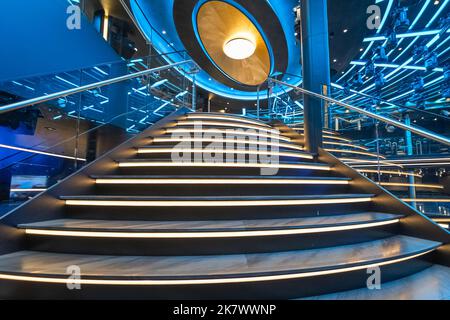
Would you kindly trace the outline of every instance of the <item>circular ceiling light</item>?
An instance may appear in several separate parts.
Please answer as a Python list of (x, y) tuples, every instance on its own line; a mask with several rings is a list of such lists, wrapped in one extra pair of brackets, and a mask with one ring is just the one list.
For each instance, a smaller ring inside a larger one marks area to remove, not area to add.
[(229, 58), (237, 60), (242, 60), (251, 57), (255, 53), (256, 47), (255, 43), (249, 39), (243, 38), (234, 38), (225, 43), (223, 48), (224, 52)]

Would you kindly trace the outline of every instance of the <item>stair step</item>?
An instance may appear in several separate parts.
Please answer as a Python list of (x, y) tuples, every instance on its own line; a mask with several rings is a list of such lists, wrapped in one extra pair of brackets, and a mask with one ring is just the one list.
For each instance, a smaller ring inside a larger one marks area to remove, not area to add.
[(426, 269), (410, 276), (383, 284), (380, 289), (374, 290), (370, 290), (366, 288), (334, 293), (307, 298), (310, 300), (450, 300), (450, 268), (442, 265), (434, 265)]
[(171, 145), (168, 146), (166, 145), (156, 146), (151, 146), (141, 147), (137, 148), (138, 154), (150, 154), (183, 153), (188, 153), (192, 154), (197, 153), (231, 154), (252, 155), (258, 156), (285, 157), (307, 159), (312, 159), (315, 157), (313, 155), (305, 152), (295, 151), (290, 150), (286, 151), (280, 150), (260, 150), (257, 148), (215, 148), (211, 149), (203, 148), (203, 146), (200, 148), (179, 147)]
[(325, 185), (331, 184), (344, 185), (348, 184), (351, 179), (349, 178), (333, 177), (312, 177), (290, 176), (206, 176), (202, 176), (198, 175), (194, 176), (186, 176), (164, 175), (159, 176), (149, 175), (111, 175), (109, 176), (91, 176), (91, 178), (95, 179), (97, 184), (175, 184), (231, 184), (229, 185), (238, 184), (262, 184), (266, 185), (275, 184), (279, 184), (283, 185), (290, 184), (304, 184), (308, 185), (312, 184)]
[[(109, 290), (117, 290), (123, 295), (126, 287), (132, 287), (135, 294), (142, 294), (136, 287), (153, 287), (145, 292), (152, 297), (180, 297), (189, 293), (189, 298), (246, 297), (287, 298), (314, 292), (322, 292), (344, 287), (365, 287), (367, 279), (366, 268), (378, 266), (384, 268), (421, 257), (437, 248), (442, 243), (405, 236), (394, 236), (388, 238), (362, 243), (329, 248), (268, 253), (204, 256), (182, 256), (172, 257), (150, 256), (119, 256), (70, 254), (29, 251), (22, 251), (0, 256), (0, 280), (38, 282), (44, 285), (60, 285), (68, 295), (67, 286), (68, 281), (67, 266), (77, 266), (82, 272), (82, 277), (78, 280), (83, 288), (83, 294), (89, 295), (89, 290), (99, 286), (107, 286)], [(323, 281), (321, 286), (306, 286), (308, 280), (315, 279), (320, 282), (321, 277), (330, 281)], [(355, 280), (351, 283), (337, 280), (353, 275)], [(397, 279), (409, 271), (405, 270), (396, 275)], [(166, 291), (160, 291), (163, 287), (167, 287)], [(58, 291), (45, 291), (54, 294)]]
[(152, 144), (165, 143), (172, 143), (176, 144), (183, 143), (183, 145), (195, 143), (201, 144), (200, 143), (208, 145), (209, 144), (214, 143), (214, 145), (222, 144), (223, 148), (229, 145), (240, 145), (257, 146), (261, 149), (265, 150), (266, 149), (281, 148), (297, 150), (303, 151), (304, 147), (295, 143), (290, 142), (276, 141), (278, 140), (275, 136), (271, 139), (261, 139), (253, 138), (247, 139), (243, 138), (239, 139), (235, 139), (232, 137), (223, 137), (225, 138), (217, 137), (198, 137), (189, 135), (183, 136), (169, 136), (168, 135), (155, 137), (150, 139)]
[(291, 162), (284, 161), (277, 163), (262, 163), (240, 162), (198, 162), (194, 161), (186, 162), (178, 162), (171, 159), (151, 160), (153, 159), (123, 159), (121, 160), (117, 160), (119, 167), (192, 167), (225, 168), (271, 168), (300, 169), (315, 170), (328, 171), (332, 168), (329, 165), (321, 163), (313, 163)]
[(280, 134), (280, 131), (271, 127), (268, 127), (261, 125), (250, 124), (237, 122), (228, 121), (210, 120), (181, 120), (176, 122), (176, 128), (180, 128), (188, 126), (193, 126), (199, 128), (211, 127), (218, 128), (234, 128), (238, 130), (243, 130), (241, 129), (257, 131), (274, 134), (275, 136)]
[(269, 125), (262, 121), (255, 119), (250, 119), (246, 117), (241, 117), (234, 115), (233, 116), (214, 113), (194, 113), (190, 114), (187, 114), (184, 118), (183, 120), (215, 120), (234, 121), (252, 124), (261, 126), (270, 127)]
[(231, 220), (201, 221), (122, 221), (71, 219), (62, 219), (19, 225), (18, 228), (25, 229), (27, 234), (37, 235), (88, 237), (127, 238), (216, 238), (239, 237), (256, 237), (301, 234), (308, 234), (368, 228), (397, 223), (402, 216), (399, 215), (371, 212), (363, 213), (332, 216), (301, 218), (247, 220), (235, 221)]
[(355, 144), (343, 142), (335, 141), (330, 141), (324, 140), (323, 144), (326, 146), (330, 146), (332, 148), (343, 147), (350, 148), (358, 150), (366, 151), (366, 153), (370, 149), (363, 146), (360, 146)]
[[(381, 155), (377, 155), (376, 153), (365, 151), (359, 150), (341, 149), (329, 148), (325, 148), (325, 150), (334, 154), (336, 154), (335, 153), (348, 155), (349, 154), (362, 156), (373, 157), (382, 159), (386, 159), (387, 158)], [(362, 158), (357, 158), (360, 159)]]
[(194, 126), (185, 126), (182, 128), (169, 128), (165, 129), (165, 135), (189, 135), (193, 134), (201, 136), (215, 134), (213, 135), (234, 136), (240, 136), (253, 138), (254, 137), (261, 138), (277, 139), (281, 141), (291, 141), (292, 139), (288, 137), (282, 135), (278, 135), (274, 136), (274, 134), (261, 132), (248, 131), (239, 130), (237, 131), (226, 128), (221, 129), (219, 128), (198, 128)]
[(284, 196), (217, 196), (211, 197), (193, 196), (187, 197), (123, 196), (99, 196), (95, 195), (65, 196), (59, 197), (66, 201), (66, 205), (73, 206), (121, 206), (144, 207), (233, 207), (262, 206), (287, 206), (310, 205), (344, 204), (370, 202), (374, 196), (373, 194), (339, 194), (331, 195)]

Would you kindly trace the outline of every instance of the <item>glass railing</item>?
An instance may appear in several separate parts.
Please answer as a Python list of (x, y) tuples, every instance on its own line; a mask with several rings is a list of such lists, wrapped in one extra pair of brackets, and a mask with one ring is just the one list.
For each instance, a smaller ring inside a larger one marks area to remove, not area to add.
[[(431, 116), (426, 111), (400, 107), (385, 109), (381, 102), (356, 95), (351, 99), (341, 99), (339, 90), (333, 90), (329, 95), (340, 103), (333, 103), (333, 99), (326, 100), (319, 95), (313, 96), (321, 101), (325, 113), (324, 118), (325, 127), (323, 131), (324, 148), (355, 169), (372, 180), (393, 193), (418, 210), (437, 219), (441, 216), (450, 218), (450, 181), (448, 177), (448, 168), (450, 168), (450, 139), (446, 136), (446, 132), (450, 127), (450, 121), (444, 116), (435, 115)], [(297, 97), (298, 104), (303, 104), (303, 97), (305, 93), (275, 80), (275, 85), (285, 87), (288, 92), (290, 101)], [(292, 122), (290, 118), (282, 117), (284, 121), (303, 134), (303, 118)], [(419, 127), (416, 123), (425, 123), (422, 118), (429, 118), (431, 123), (423, 127)], [(277, 118), (273, 112), (269, 118)]]
[[(151, 56), (67, 72), (4, 82), (0, 84), (1, 97), (0, 106), (0, 202), (0, 214), (10, 209), (51, 186), (157, 121), (181, 107), (191, 108), (192, 104), (191, 84), (188, 77), (196, 68), (195, 64), (188, 62), (174, 66), (164, 65), (161, 56)], [(27, 100), (56, 96), (63, 91), (80, 90), (86, 86), (93, 86), (93, 88), (40, 103), (27, 104)], [(107, 85), (95, 85), (125, 76), (129, 78)], [(9, 107), (23, 103), (27, 106), (10, 111)]]

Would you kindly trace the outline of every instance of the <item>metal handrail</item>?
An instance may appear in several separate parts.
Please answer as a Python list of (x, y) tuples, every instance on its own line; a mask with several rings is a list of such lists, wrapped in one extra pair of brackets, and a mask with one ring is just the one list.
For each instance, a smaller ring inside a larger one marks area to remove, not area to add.
[(151, 69), (144, 70), (139, 72), (126, 75), (90, 84), (54, 93), (47, 95), (34, 98), (6, 105), (0, 107), (0, 114), (21, 109), (30, 106), (60, 98), (66, 97), (71, 95), (98, 88), (124, 81), (136, 78), (150, 74), (182, 65), (188, 63), (196, 63), (190, 60), (183, 61)]
[[(392, 107), (408, 109), (409, 110), (414, 111), (441, 118), (446, 120), (450, 120), (450, 118), (446, 116), (432, 112), (431, 112), (414, 107), (403, 105), (397, 105), (386, 100), (379, 98), (351, 89), (350, 92), (356, 95), (370, 99), (377, 99), (381, 102), (387, 104)], [(332, 82), (331, 86), (337, 89), (342, 91), (344, 90), (340, 85), (333, 83)]]
[(343, 107), (369, 117), (391, 125), (404, 130), (409, 131), (420, 136), (424, 137), (437, 142), (450, 146), (450, 140), (446, 137), (424, 129), (414, 126), (405, 124), (399, 121), (388, 118), (346, 103), (340, 101), (302, 88), (274, 79), (270, 79), (278, 84), (290, 87), (297, 91), (308, 95)]

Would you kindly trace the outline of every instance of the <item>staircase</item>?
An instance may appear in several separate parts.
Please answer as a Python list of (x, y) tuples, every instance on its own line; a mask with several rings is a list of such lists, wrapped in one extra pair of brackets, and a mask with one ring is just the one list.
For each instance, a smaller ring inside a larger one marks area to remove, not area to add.
[[(437, 225), (355, 171), (324, 150), (317, 155), (308, 154), (303, 148), (302, 136), (281, 123), (267, 124), (256, 120), (221, 114), (185, 113), (178, 111), (1, 219), (0, 234), (0, 298), (65, 299), (293, 299), (347, 291), (343, 298), (355, 298), (362, 295), (360, 291), (351, 296), (351, 290), (367, 290), (368, 268), (380, 267), (383, 286), (400, 280), (419, 291), (414, 297), (427, 298), (428, 290), (420, 294), (420, 274), (438, 268), (442, 273), (449, 272), (449, 235)], [(217, 138), (228, 130), (240, 130), (235, 137)], [(192, 147), (188, 162), (183, 156), (188, 146)], [(389, 297), (398, 298), (390, 286)], [(214, 160), (207, 162), (199, 160), (206, 156)], [(273, 171), (274, 175), (263, 175), (264, 170)], [(376, 290), (379, 297), (383, 297), (383, 290)], [(448, 288), (450, 279), (441, 283)], [(82, 289), (73, 288), (73, 284), (80, 284)], [(218, 155), (232, 161), (219, 160)]]

